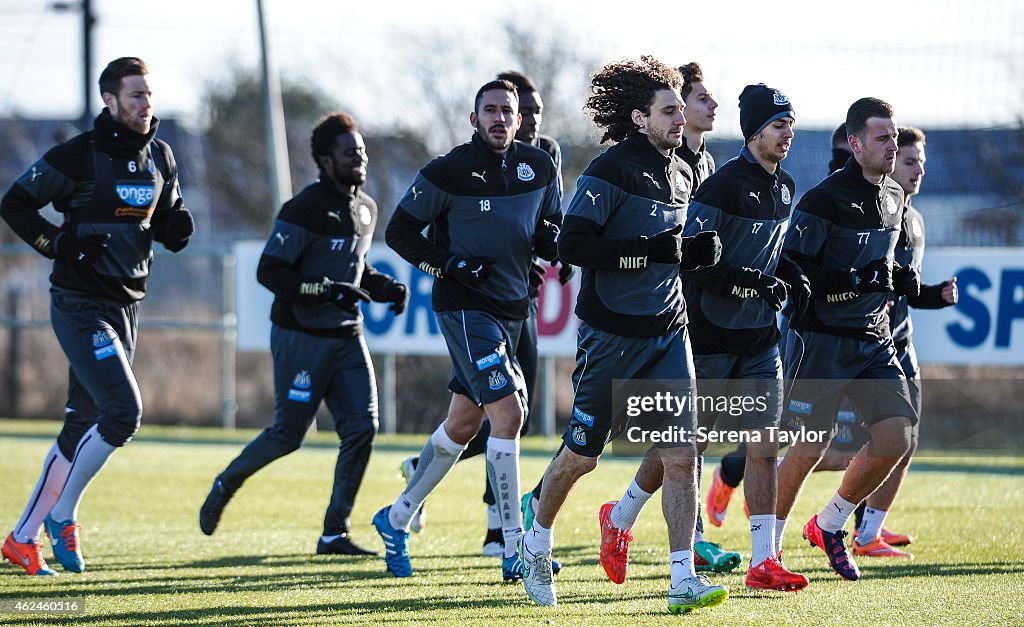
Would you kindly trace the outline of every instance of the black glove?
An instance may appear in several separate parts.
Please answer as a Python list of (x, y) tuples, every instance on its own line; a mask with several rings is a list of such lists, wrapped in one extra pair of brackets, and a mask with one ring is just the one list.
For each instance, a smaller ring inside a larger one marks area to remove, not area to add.
[(758, 294), (761, 299), (765, 301), (776, 311), (780, 311), (783, 307), (783, 303), (788, 297), (790, 290), (790, 286), (780, 279), (771, 275), (762, 275), (763, 284), (758, 289)]
[(804, 314), (812, 299), (812, 293), (809, 280), (806, 276), (800, 275), (800, 281), (790, 285), (789, 294), (789, 300), (792, 307), (790, 314), (790, 319), (799, 319)]
[(539, 288), (543, 283), (545, 279), (546, 270), (544, 266), (543, 266), (535, 260), (532, 260), (530, 265), (528, 280), (530, 288), (535, 289)]
[(703, 266), (715, 266), (721, 257), (722, 247), (721, 241), (716, 231), (707, 231), (688, 238), (683, 238), (683, 255), (682, 264), (684, 269), (693, 269)]
[(175, 253), (185, 248), (188, 244), (190, 238), (194, 233), (195, 227), (193, 218), (189, 210), (183, 207), (183, 199), (179, 197), (172, 209), (162, 213), (154, 225), (154, 239), (162, 243), (167, 250)]
[(682, 256), (682, 239), (680, 235), (683, 226), (678, 223), (675, 227), (649, 237), (641, 236), (647, 243), (648, 261), (658, 263), (680, 263)]
[(537, 226), (532, 240), (533, 248), (537, 256), (547, 261), (551, 261), (557, 258), (557, 245), (556, 241), (559, 231), (558, 226), (543, 219)]
[(552, 265), (561, 264), (558, 274), (558, 279), (561, 285), (567, 285), (575, 274), (576, 270), (574, 266), (559, 259), (552, 260)]
[(893, 292), (892, 269), (887, 259), (883, 257), (872, 261), (863, 267), (854, 269), (852, 275), (855, 288), (858, 293), (881, 292)]
[(918, 270), (912, 266), (897, 266), (893, 273), (893, 281), (894, 293), (899, 296), (917, 297), (921, 293), (921, 279)]
[(444, 276), (454, 279), (468, 286), (477, 286), (486, 280), (490, 275), (489, 266), (495, 263), (495, 259), (485, 258), (477, 258), (473, 257), (467, 258), (451, 257), (445, 265)]
[(383, 290), (383, 294), (385, 301), (391, 303), (388, 308), (393, 312), (395, 316), (401, 315), (406, 310), (410, 295), (409, 291), (406, 285), (397, 281), (392, 281), (385, 286)]
[(352, 312), (356, 312), (360, 301), (370, 302), (370, 294), (354, 284), (346, 282), (334, 282), (328, 280), (326, 286), (326, 302), (334, 305), (344, 310)]
[(763, 274), (759, 269), (741, 268), (731, 292), (733, 295), (742, 298), (758, 297), (764, 300), (776, 311), (782, 310), (782, 306), (788, 295), (789, 285), (772, 275)]
[(57, 253), (75, 263), (87, 266), (93, 265), (100, 257), (104, 255), (108, 247), (107, 242), (112, 236), (108, 233), (93, 234), (80, 236), (64, 231), (56, 241)]

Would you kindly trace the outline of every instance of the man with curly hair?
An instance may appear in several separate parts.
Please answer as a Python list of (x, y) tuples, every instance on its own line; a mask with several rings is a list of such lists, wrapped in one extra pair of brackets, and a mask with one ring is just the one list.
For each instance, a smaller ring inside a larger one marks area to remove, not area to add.
[[(716, 234), (706, 232), (690, 239), (680, 236), (692, 185), (692, 172), (674, 152), (682, 143), (684, 104), (679, 92), (682, 81), (678, 71), (646, 55), (638, 61), (628, 60), (608, 64), (594, 75), (586, 107), (595, 123), (615, 145), (594, 160), (579, 179), (575, 194), (567, 209), (558, 246), (560, 259), (582, 268), (582, 284), (576, 312), (580, 320), (577, 365), (573, 375), (575, 401), (563, 448), (545, 471), (544, 487), (533, 524), (520, 542), (525, 591), (538, 605), (556, 605), (551, 562), (552, 536), (555, 519), (576, 481), (596, 467), (605, 443), (626, 431), (626, 408), (613, 408), (613, 400), (621, 400), (624, 394), (668, 394), (677, 399), (689, 399), (694, 373), (679, 269), (715, 265), (722, 250)], [(697, 499), (694, 443), (681, 439), (657, 444), (648, 453), (659, 456), (663, 470), (663, 506), (669, 530), (671, 582), (668, 598), (669, 611), (679, 613), (723, 603), (729, 592), (694, 572), (692, 543)], [(636, 417), (641, 430), (691, 432), (697, 424), (690, 404), (682, 411), (649, 412)], [(624, 570), (611, 578), (621, 583), (626, 578)]]
[[(708, 231), (718, 232), (725, 248), (721, 261), (713, 267), (685, 273), (684, 289), (690, 312), (688, 327), (694, 332), (693, 351), (699, 390), (703, 396), (765, 398), (765, 406), (738, 414), (704, 409), (697, 414), (701, 428), (746, 432), (751, 438), (746, 447), (753, 487), (749, 492), (752, 543), (751, 566), (746, 582), (750, 588), (794, 591), (807, 586), (807, 578), (786, 571), (776, 559), (777, 551), (773, 549), (777, 442), (771, 429), (778, 429), (782, 408), (782, 367), (778, 346), (780, 333), (775, 318), (789, 294), (806, 306), (810, 288), (800, 284), (801, 270), (779, 254), (788, 223), (795, 186), (792, 177), (779, 166), (791, 147), (795, 114), (787, 96), (762, 84), (746, 86), (739, 98), (740, 119), (745, 145), (738, 155), (703, 182), (690, 204), (684, 234), (693, 235)], [(622, 499), (609, 503), (608, 529), (602, 529), (603, 537), (626, 536), (618, 550), (602, 547), (601, 561), (608, 571), (617, 562), (628, 563), (629, 532), (643, 506), (660, 487), (660, 459), (648, 454)], [(727, 572), (742, 564), (741, 555), (704, 540), (699, 518), (693, 542), (697, 571)], [(707, 447), (707, 438), (696, 445), (701, 454)]]

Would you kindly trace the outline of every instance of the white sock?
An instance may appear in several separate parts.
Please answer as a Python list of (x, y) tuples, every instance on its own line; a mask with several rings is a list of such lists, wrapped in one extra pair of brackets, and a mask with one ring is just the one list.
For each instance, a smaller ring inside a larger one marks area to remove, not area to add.
[(523, 539), (524, 550), (532, 554), (540, 554), (552, 551), (553, 541), (553, 528), (543, 528), (535, 517), (531, 529), (527, 531)]
[(694, 535), (694, 544), (703, 542), (707, 542), (706, 541), (703, 535), (702, 531), (696, 530), (695, 528)]
[(777, 551), (775, 547), (775, 514), (752, 515), (749, 521), (752, 543), (752, 549), (750, 561), (750, 566), (756, 566), (769, 557), (775, 555)]
[(788, 517), (783, 519), (775, 518), (775, 531), (774, 529), (775, 542), (774, 546), (776, 551), (776, 554), (782, 550), (782, 542), (784, 531), (788, 521)]
[(326, 543), (332, 542), (333, 541), (341, 537), (341, 533), (336, 535), (321, 535), (320, 540)]
[(499, 438), (492, 436), (487, 440), (486, 457), (487, 469), (495, 499), (505, 544), (504, 557), (509, 557), (516, 554), (518, 541), (523, 532), (521, 511), (519, 505), (519, 440)]
[(492, 505), (488, 504), (487, 507), (487, 525), (488, 529), (496, 529), (501, 528), (501, 517), (498, 508), (496, 504)]
[(694, 566), (694, 553), (692, 550), (670, 551), (671, 586), (675, 588), (682, 580), (696, 577)]
[(887, 511), (869, 507), (865, 507), (864, 513), (858, 533), (857, 543), (863, 546), (871, 543), (875, 538), (879, 536), (885, 519), (887, 515)]
[(609, 515), (611, 524), (617, 528), (624, 531), (631, 529), (635, 524), (643, 508), (653, 495), (639, 487), (634, 478), (622, 497), (613, 507)]
[(389, 515), (389, 523), (397, 529), (409, 530), (412, 518), (430, 493), (443, 479), (457, 462), (466, 445), (455, 443), (445, 431), (446, 420), (440, 424), (421, 451), (415, 470), (406, 487), (392, 506)]
[(852, 503), (842, 498), (837, 491), (826, 505), (817, 515), (817, 521), (818, 527), (824, 531), (835, 533), (844, 527), (849, 517), (857, 507), (857, 503)]
[(98, 431), (98, 424), (94, 424), (85, 434), (79, 444), (70, 466), (68, 476), (60, 496), (50, 512), (51, 517), (56, 521), (77, 521), (79, 506), (85, 491), (93, 479), (98, 474), (117, 447), (105, 442)]
[(15, 541), (20, 543), (37, 541), (45, 517), (50, 511), (59, 498), (63, 487), (67, 479), (71, 464), (70, 460), (66, 459), (55, 442), (44, 459), (41, 475), (29, 499), (22, 516), (14, 528), (13, 533)]

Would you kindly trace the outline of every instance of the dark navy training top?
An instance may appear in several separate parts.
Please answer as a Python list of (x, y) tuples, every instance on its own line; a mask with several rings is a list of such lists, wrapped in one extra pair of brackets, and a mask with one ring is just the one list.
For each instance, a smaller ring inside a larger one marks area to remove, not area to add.
[[(560, 179), (549, 154), (539, 148), (517, 141), (502, 155), (490, 150), (475, 133), (471, 141), (456, 147), (446, 155), (435, 159), (421, 169), (400, 202), (387, 228), (387, 244), (409, 262), (435, 277), (432, 302), (434, 311), (483, 310), (505, 319), (525, 319), (529, 313), (528, 277), (533, 251), (533, 236), (542, 219), (557, 224), (560, 219)], [(477, 287), (465, 285), (444, 275), (445, 265), (451, 257), (491, 259), (490, 277)], [(421, 233), (429, 225), (429, 239)]]
[(565, 262), (581, 267), (582, 281), (576, 309), (577, 316), (589, 325), (613, 334), (634, 337), (655, 337), (681, 327), (686, 321), (686, 310), (683, 298), (678, 264), (648, 261), (648, 245), (645, 239), (684, 223), (692, 185), (692, 171), (675, 153), (667, 157), (658, 152), (645, 135), (638, 133), (595, 158), (578, 180), (577, 189), (567, 208), (559, 241), (559, 256)]
[(901, 222), (904, 194), (898, 184), (886, 175), (878, 186), (866, 180), (856, 159), (850, 159), (843, 168), (830, 175), (805, 194), (797, 206), (784, 242), (784, 249), (802, 268), (810, 280), (813, 298), (805, 315), (790, 321), (791, 328), (829, 333), (842, 336), (881, 339), (890, 335), (886, 313), (889, 293), (857, 293), (850, 271), (883, 257), (892, 265)]
[(777, 343), (779, 336), (774, 309), (762, 299), (737, 292), (736, 281), (743, 268), (758, 270), (767, 275), (775, 275), (790, 218), (795, 189), (793, 178), (779, 166), (775, 174), (767, 173), (745, 146), (739, 155), (726, 163), (697, 189), (690, 204), (683, 236), (693, 236), (702, 231), (717, 231), (722, 243), (722, 253), (719, 263), (714, 266), (684, 273), (690, 321), (690, 335), (695, 354), (727, 354), (758, 355)]

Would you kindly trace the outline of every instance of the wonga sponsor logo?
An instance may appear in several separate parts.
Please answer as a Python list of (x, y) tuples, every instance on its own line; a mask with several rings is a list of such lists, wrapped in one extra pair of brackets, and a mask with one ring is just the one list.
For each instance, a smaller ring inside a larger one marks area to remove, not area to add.
[(475, 361), (479, 371), (483, 371), (500, 363), (500, 356), (498, 352), (495, 352)]
[(311, 392), (307, 390), (299, 390), (292, 388), (289, 391), (288, 396), (289, 400), (300, 402), (309, 403), (311, 400)]
[(812, 403), (793, 399), (791, 399), (789, 405), (789, 410), (798, 413), (806, 415), (811, 415), (813, 406)]
[(107, 329), (100, 329), (95, 332), (92, 337), (92, 343), (95, 348), (94, 353), (96, 360), (102, 360), (117, 354), (117, 345), (113, 342), (114, 337)]
[(115, 188), (118, 196), (121, 200), (135, 207), (141, 207), (150, 205), (154, 197), (154, 186), (141, 184), (126, 184), (118, 183)]
[(582, 411), (582, 410), (577, 407), (574, 407), (573, 412), (574, 417), (581, 423), (589, 427), (593, 427), (594, 423), (594, 416)]

